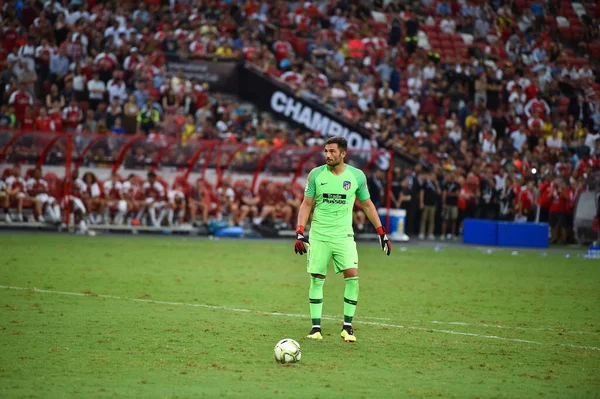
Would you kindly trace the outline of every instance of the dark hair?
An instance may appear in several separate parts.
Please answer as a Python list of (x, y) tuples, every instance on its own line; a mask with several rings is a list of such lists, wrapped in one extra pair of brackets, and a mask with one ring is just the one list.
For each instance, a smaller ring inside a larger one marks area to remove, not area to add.
[(91, 176), (92, 180), (92, 184), (96, 183), (97, 181), (96, 176), (91, 172), (87, 172), (83, 175), (82, 179), (85, 183), (87, 176)]
[(155, 178), (156, 177), (156, 173), (152, 171), (150, 171), (147, 175), (148, 178), (153, 177)]
[(333, 144), (337, 144), (338, 147), (340, 151), (347, 151), (348, 144), (347, 140), (343, 137), (339, 136), (334, 136), (329, 138), (328, 138), (325, 143), (326, 145)]

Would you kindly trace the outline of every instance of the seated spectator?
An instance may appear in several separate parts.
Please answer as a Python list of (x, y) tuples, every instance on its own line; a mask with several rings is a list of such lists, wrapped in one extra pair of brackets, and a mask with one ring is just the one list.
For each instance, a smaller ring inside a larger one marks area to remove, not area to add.
[(551, 135), (546, 140), (546, 146), (552, 150), (562, 150), (562, 149), (564, 145), (562, 140), (563, 139), (559, 137), (559, 134), (558, 129), (554, 128)]
[(4, 204), (3, 203), (5, 218), (5, 222), (10, 223), (12, 219), (9, 213), (11, 204), (16, 204), (17, 211), (16, 222), (24, 222), (23, 213), (23, 204), (25, 199), (28, 198), (28, 194), (26, 190), (26, 182), (21, 176), (21, 166), (17, 164), (12, 167), (11, 172), (4, 182), (5, 187)]

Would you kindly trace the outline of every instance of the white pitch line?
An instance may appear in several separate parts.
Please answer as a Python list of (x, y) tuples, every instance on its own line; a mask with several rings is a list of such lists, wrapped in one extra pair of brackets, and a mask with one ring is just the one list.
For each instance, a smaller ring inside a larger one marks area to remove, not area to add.
[(412, 320), (412, 322), (419, 322), (435, 324), (443, 324), (452, 325), (469, 326), (482, 327), (504, 329), (511, 329), (529, 331), (545, 331), (561, 333), (578, 334), (590, 334), (595, 335), (599, 332), (591, 331), (564, 330), (550, 327), (533, 327), (511, 326), (497, 325), (493, 324), (479, 323), (453, 322), (435, 321), (437, 320), (431, 321)]
[[(226, 306), (191, 303), (163, 301), (148, 299), (134, 298), (100, 294), (91, 294), (72, 292), (58, 291), (39, 289), (34, 287), (30, 288), (0, 285), (0, 289), (5, 289), (62, 295), (84, 297), (95, 297), (107, 299), (124, 300), (145, 303), (152, 303), (156, 304), (205, 308), (209, 309), (248, 313), (253, 313), (283, 317), (290, 317), (307, 318), (308, 316), (304, 314), (300, 314), (273, 312), (268, 312), (255, 310), (236, 308)], [(441, 333), (447, 334), (505, 341), (538, 345), (554, 345), (577, 349), (600, 351), (600, 347), (588, 346), (582, 346), (570, 344), (549, 344), (537, 341), (501, 337), (497, 336), (447, 330), (434, 329), (422, 327), (408, 326), (377, 322), (361, 321), (360, 324), (382, 327)], [(338, 318), (324, 316), (323, 319), (330, 320), (338, 320)]]

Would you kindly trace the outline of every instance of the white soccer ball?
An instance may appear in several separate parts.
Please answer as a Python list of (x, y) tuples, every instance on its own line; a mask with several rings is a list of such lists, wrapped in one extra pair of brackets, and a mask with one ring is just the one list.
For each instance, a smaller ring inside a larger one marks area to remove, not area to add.
[(298, 342), (289, 338), (287, 338), (282, 340), (277, 343), (274, 349), (274, 356), (276, 361), (283, 364), (290, 363), (295, 363), (301, 361), (301, 351), (300, 346)]

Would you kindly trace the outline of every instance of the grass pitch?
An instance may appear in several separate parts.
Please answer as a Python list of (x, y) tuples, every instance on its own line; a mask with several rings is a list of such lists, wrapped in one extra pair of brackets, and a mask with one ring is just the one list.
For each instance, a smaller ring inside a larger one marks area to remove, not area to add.
[[(0, 241), (0, 397), (87, 398), (192, 398), (203, 397), (274, 398), (331, 398), (438, 397), (527, 398), (538, 397), (579, 398), (600, 397), (600, 262), (550, 253), (544, 258), (537, 252), (521, 252), (514, 257), (508, 250), (486, 254), (474, 249), (434, 249), (410, 247), (403, 253), (396, 244), (390, 258), (383, 256), (376, 242), (359, 245), (360, 295), (355, 324), (357, 344), (345, 344), (339, 337), (343, 300), (343, 278), (330, 274), (325, 286), (323, 342), (312, 342), (303, 338), (311, 327), (308, 312), (306, 258), (294, 255), (291, 242), (221, 241), (136, 237), (75, 237), (63, 235), (3, 235)], [(281, 366), (273, 361), (273, 347), (278, 340), (288, 337), (299, 341), (303, 351), (301, 364)]]

